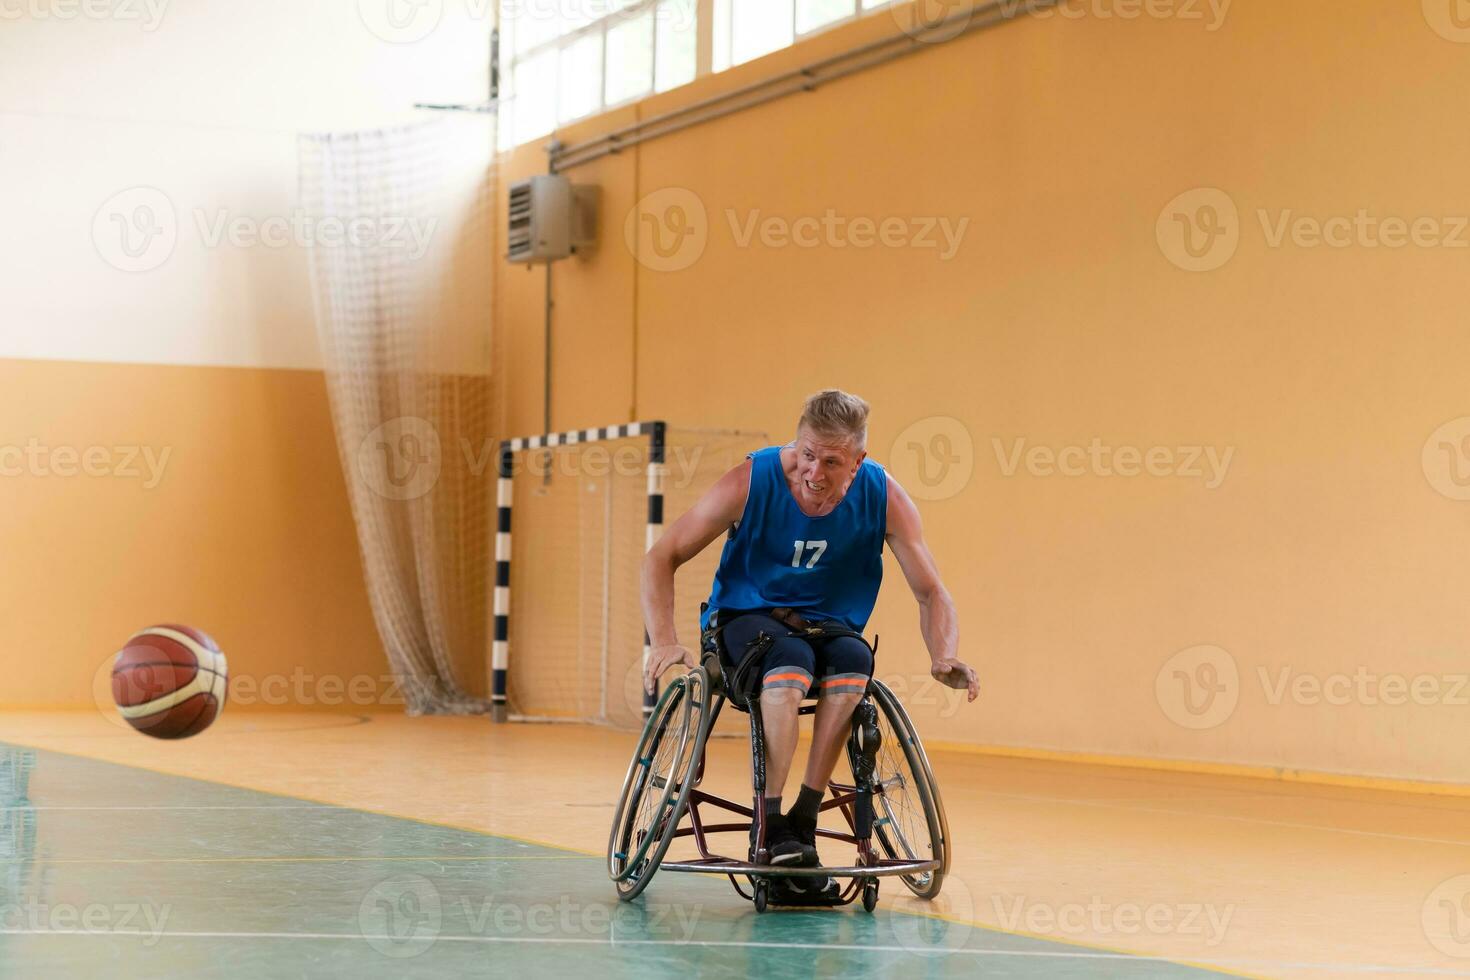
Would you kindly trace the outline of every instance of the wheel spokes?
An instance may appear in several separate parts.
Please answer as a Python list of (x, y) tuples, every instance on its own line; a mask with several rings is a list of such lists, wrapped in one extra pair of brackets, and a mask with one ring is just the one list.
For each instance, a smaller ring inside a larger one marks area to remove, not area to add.
[[(914, 756), (917, 749), (911, 727), (906, 724), (901, 708), (886, 689), (875, 690), (882, 741), (870, 786), (874, 797), (874, 833), (882, 850), (893, 859), (922, 861), (943, 860), (943, 843), (941, 831), (934, 829), (942, 824), (942, 817), (930, 810), (938, 806), (927, 769), (920, 770)], [(923, 897), (935, 884), (936, 870), (901, 876), (911, 889)]]
[(672, 841), (682, 807), (691, 789), (694, 764), (703, 742), (708, 711), (709, 686), (702, 669), (696, 669), (670, 683), (643, 732), (614, 819), (614, 828), (609, 849), (609, 870), (622, 899), (628, 900), (640, 893), (652, 877)]

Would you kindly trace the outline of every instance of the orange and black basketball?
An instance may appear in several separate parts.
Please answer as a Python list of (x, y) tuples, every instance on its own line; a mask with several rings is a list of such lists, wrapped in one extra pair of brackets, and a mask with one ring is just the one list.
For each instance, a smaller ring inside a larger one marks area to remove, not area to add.
[(122, 717), (137, 730), (155, 738), (174, 739), (190, 737), (206, 729), (221, 712), (226, 698), (227, 669), (225, 656), (209, 634), (187, 626), (166, 624), (147, 628), (130, 637), (114, 659), (111, 678), (114, 700)]

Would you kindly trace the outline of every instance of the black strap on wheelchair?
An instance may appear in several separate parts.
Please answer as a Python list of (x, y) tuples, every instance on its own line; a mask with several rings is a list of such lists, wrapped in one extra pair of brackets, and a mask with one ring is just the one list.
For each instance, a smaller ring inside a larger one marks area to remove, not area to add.
[[(810, 623), (803, 627), (789, 627), (791, 635), (806, 636), (815, 639), (824, 639), (845, 636), (853, 637), (868, 645), (875, 655), (877, 651), (877, 636), (870, 645), (863, 634), (848, 627), (840, 621), (834, 619)], [(718, 638), (728, 624), (720, 622), (722, 610), (716, 610), (711, 619), (711, 626), (701, 632), (701, 647), (718, 653)], [(701, 613), (705, 612), (709, 605), (701, 602)]]
[[(739, 703), (748, 703), (758, 692), (747, 686), (750, 672), (756, 664), (762, 661), (765, 653), (777, 638), (761, 630), (737, 663), (725, 687)], [(838, 620), (825, 620), (807, 624), (803, 627), (789, 627), (790, 635), (817, 640), (846, 636), (855, 638), (867, 645), (876, 659), (878, 637), (870, 645), (861, 632), (853, 630)], [(711, 618), (711, 625), (701, 632), (701, 651), (721, 656), (720, 636), (727, 624), (720, 622), (723, 610), (717, 610)], [(709, 603), (703, 602), (700, 609), (702, 615), (707, 609)]]

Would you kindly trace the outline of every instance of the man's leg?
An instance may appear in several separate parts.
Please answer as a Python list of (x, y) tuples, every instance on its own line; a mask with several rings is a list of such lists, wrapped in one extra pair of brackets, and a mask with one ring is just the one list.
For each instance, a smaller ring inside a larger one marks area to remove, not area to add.
[(862, 689), (854, 693), (824, 694), (819, 701), (814, 716), (813, 739), (803, 780), (804, 786), (826, 789), (851, 730), (850, 721), (853, 710), (862, 697)]
[(861, 640), (845, 636), (826, 641), (818, 653), (821, 671), (816, 690), (819, 700), (814, 719), (813, 738), (801, 791), (787, 816), (799, 839), (813, 845), (819, 807), (850, 731), (850, 721), (854, 708), (862, 698), (873, 669), (871, 650)]
[(766, 759), (766, 774), (765, 797), (769, 800), (779, 801), (794, 758), (799, 729), (799, 707), (806, 691), (793, 687), (766, 687), (762, 689), (760, 700), (765, 739)]
[(786, 624), (767, 616), (751, 614), (738, 617), (725, 626), (723, 641), (732, 658), (742, 658), (758, 634), (763, 631), (776, 638), (757, 669), (761, 675), (760, 698), (766, 760), (766, 774), (764, 807), (767, 825), (766, 843), (776, 864), (804, 858), (805, 852), (788, 831), (780, 807), (782, 791), (793, 761), (799, 729), (799, 706), (811, 685), (816, 658), (809, 643), (791, 634)]
[(842, 636), (826, 641), (820, 652), (821, 675), (816, 690), (819, 700), (814, 719), (813, 741), (803, 782), (814, 789), (825, 790), (850, 730), (850, 718), (855, 707), (863, 695), (873, 670), (872, 652), (865, 643), (853, 637)]

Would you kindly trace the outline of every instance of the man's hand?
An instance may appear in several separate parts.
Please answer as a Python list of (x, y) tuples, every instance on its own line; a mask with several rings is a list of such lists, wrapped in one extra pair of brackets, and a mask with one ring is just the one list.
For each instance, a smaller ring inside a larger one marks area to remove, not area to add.
[(931, 665), (931, 675), (945, 685), (955, 689), (967, 690), (969, 703), (978, 698), (979, 686), (977, 677), (973, 669), (963, 662), (955, 659), (933, 661)]
[(690, 650), (680, 644), (652, 647), (644, 671), (644, 687), (646, 692), (650, 693), (654, 691), (656, 681), (667, 670), (680, 662), (690, 668), (696, 666), (697, 662)]

